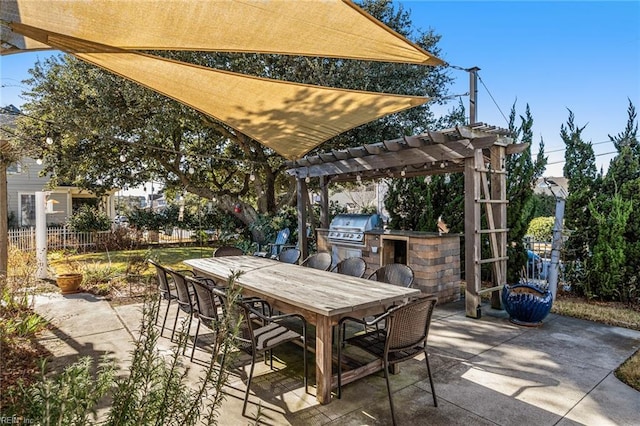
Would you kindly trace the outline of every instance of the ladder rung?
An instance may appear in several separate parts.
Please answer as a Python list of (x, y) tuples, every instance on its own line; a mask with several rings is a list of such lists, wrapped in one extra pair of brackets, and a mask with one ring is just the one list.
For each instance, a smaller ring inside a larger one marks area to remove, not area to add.
[(502, 228), (504, 229), (488, 229), (476, 230), (475, 232), (479, 234), (501, 233), (505, 233), (509, 231), (511, 229), (507, 228)]
[(484, 259), (479, 260), (475, 263), (481, 264), (492, 263), (505, 260), (507, 260), (510, 258), (507, 256), (503, 256), (505, 257), (500, 257)]
[(478, 203), (495, 204), (507, 204), (510, 202), (507, 200), (497, 200), (481, 199), (477, 199), (474, 201)]
[(499, 285), (494, 287), (483, 289), (482, 289), (479, 291), (478, 292), (479, 295), (491, 292), (498, 290), (502, 290), (503, 286), (504, 285)]

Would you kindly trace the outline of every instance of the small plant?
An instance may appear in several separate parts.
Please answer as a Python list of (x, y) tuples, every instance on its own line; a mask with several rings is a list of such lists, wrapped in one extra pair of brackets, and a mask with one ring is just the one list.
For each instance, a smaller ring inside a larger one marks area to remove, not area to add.
[(60, 374), (52, 378), (47, 378), (45, 374), (45, 364), (42, 365), (42, 376), (40, 381), (24, 391), (25, 401), (25, 418), (36, 420), (42, 425), (81, 425), (88, 424), (90, 415), (96, 418), (96, 405), (112, 387), (115, 368), (113, 363), (104, 358), (100, 364), (96, 376), (92, 375), (92, 361), (90, 357), (85, 357), (69, 366)]
[(224, 399), (223, 387), (229, 378), (225, 363), (232, 361), (233, 347), (240, 323), (235, 302), (240, 294), (240, 288), (234, 285), (237, 273), (229, 278), (228, 284), (226, 314), (217, 326), (218, 332), (212, 355), (214, 361), (220, 354), (226, 362), (221, 366), (212, 361), (201, 375), (198, 386), (192, 388), (187, 383), (188, 370), (182, 362), (182, 354), (188, 339), (184, 321), (178, 335), (178, 343), (168, 357), (157, 350), (159, 333), (154, 323), (159, 305), (157, 298), (145, 300), (140, 335), (136, 341), (128, 376), (117, 378), (114, 374), (114, 364), (104, 359), (100, 362), (95, 377), (92, 373), (92, 362), (90, 358), (83, 358), (68, 367), (60, 374), (49, 379), (45, 376), (43, 367), (40, 380), (31, 386), (21, 388), (25, 399), (24, 416), (42, 425), (88, 425), (90, 415), (95, 416), (97, 405), (106, 397), (111, 397), (112, 401), (106, 419), (100, 423), (106, 426), (141, 425), (176, 425), (217, 424), (218, 412)]
[(74, 231), (81, 232), (85, 232), (106, 231), (111, 229), (111, 221), (107, 214), (98, 210), (97, 208), (87, 205), (82, 205), (68, 220), (68, 224)]

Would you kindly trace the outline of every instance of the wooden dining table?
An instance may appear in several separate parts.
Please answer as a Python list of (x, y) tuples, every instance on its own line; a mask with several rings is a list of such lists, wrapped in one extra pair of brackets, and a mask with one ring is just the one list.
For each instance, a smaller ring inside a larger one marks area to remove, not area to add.
[[(275, 309), (288, 313), (294, 313), (302, 315), (308, 323), (316, 326), (315, 352), (316, 356), (316, 398), (319, 403), (326, 404), (331, 401), (331, 391), (337, 384), (332, 371), (332, 328), (345, 316), (360, 318), (380, 313), (393, 304), (406, 300), (412, 296), (420, 294), (420, 290), (402, 287), (365, 279), (285, 263), (270, 259), (254, 256), (227, 256), (229, 257), (189, 259), (183, 262), (193, 268), (198, 274), (225, 281), (235, 272), (243, 272), (234, 281), (242, 287), (243, 294), (250, 296), (257, 296), (269, 302)], [(352, 376), (348, 381), (356, 380)], [(362, 371), (363, 375), (371, 372)]]

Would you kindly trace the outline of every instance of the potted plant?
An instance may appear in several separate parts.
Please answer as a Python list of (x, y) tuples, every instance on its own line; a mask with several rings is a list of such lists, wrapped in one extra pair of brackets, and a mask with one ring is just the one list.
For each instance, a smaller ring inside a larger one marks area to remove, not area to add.
[(83, 280), (83, 276), (79, 262), (71, 259), (73, 252), (67, 251), (63, 251), (64, 263), (64, 272), (56, 274), (56, 283), (62, 294), (71, 294), (80, 292), (79, 288)]
[(505, 309), (510, 316), (510, 321), (518, 325), (531, 326), (535, 327), (541, 325), (543, 320), (549, 313), (551, 309), (553, 300), (553, 296), (551, 291), (543, 286), (527, 280), (523, 280), (515, 285), (505, 285), (502, 292), (502, 302)]

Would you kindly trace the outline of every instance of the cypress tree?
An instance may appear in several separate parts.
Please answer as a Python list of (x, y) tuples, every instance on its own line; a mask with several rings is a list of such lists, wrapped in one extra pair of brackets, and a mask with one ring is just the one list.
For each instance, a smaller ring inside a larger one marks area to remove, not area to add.
[(593, 201), (599, 186), (599, 179), (595, 163), (595, 155), (591, 143), (582, 140), (582, 132), (586, 126), (579, 127), (575, 125), (573, 112), (569, 110), (569, 116), (566, 125), (562, 124), (560, 134), (566, 146), (565, 155), (565, 164), (563, 170), (564, 175), (568, 180), (568, 195), (566, 200), (565, 215), (565, 227), (571, 234), (566, 246), (566, 254), (567, 260), (576, 261), (575, 265), (577, 269), (570, 270), (578, 281), (579, 265), (586, 261), (594, 244), (597, 233), (594, 221), (589, 213), (589, 203)]
[(526, 263), (527, 257), (524, 245), (524, 239), (529, 223), (534, 216), (534, 209), (535, 205), (533, 190), (535, 183), (543, 174), (547, 161), (544, 155), (544, 142), (540, 140), (539, 151), (535, 161), (532, 159), (531, 148), (533, 137), (532, 127), (533, 119), (528, 104), (526, 107), (524, 116), (520, 116), (521, 124), (516, 127), (516, 112), (514, 103), (510, 115), (509, 127), (515, 140), (524, 143), (529, 143), (529, 147), (521, 153), (509, 156), (506, 161), (507, 177), (507, 197), (509, 204), (507, 211), (507, 225), (509, 229), (507, 251), (509, 257), (507, 269), (507, 282), (517, 282), (522, 268)]

